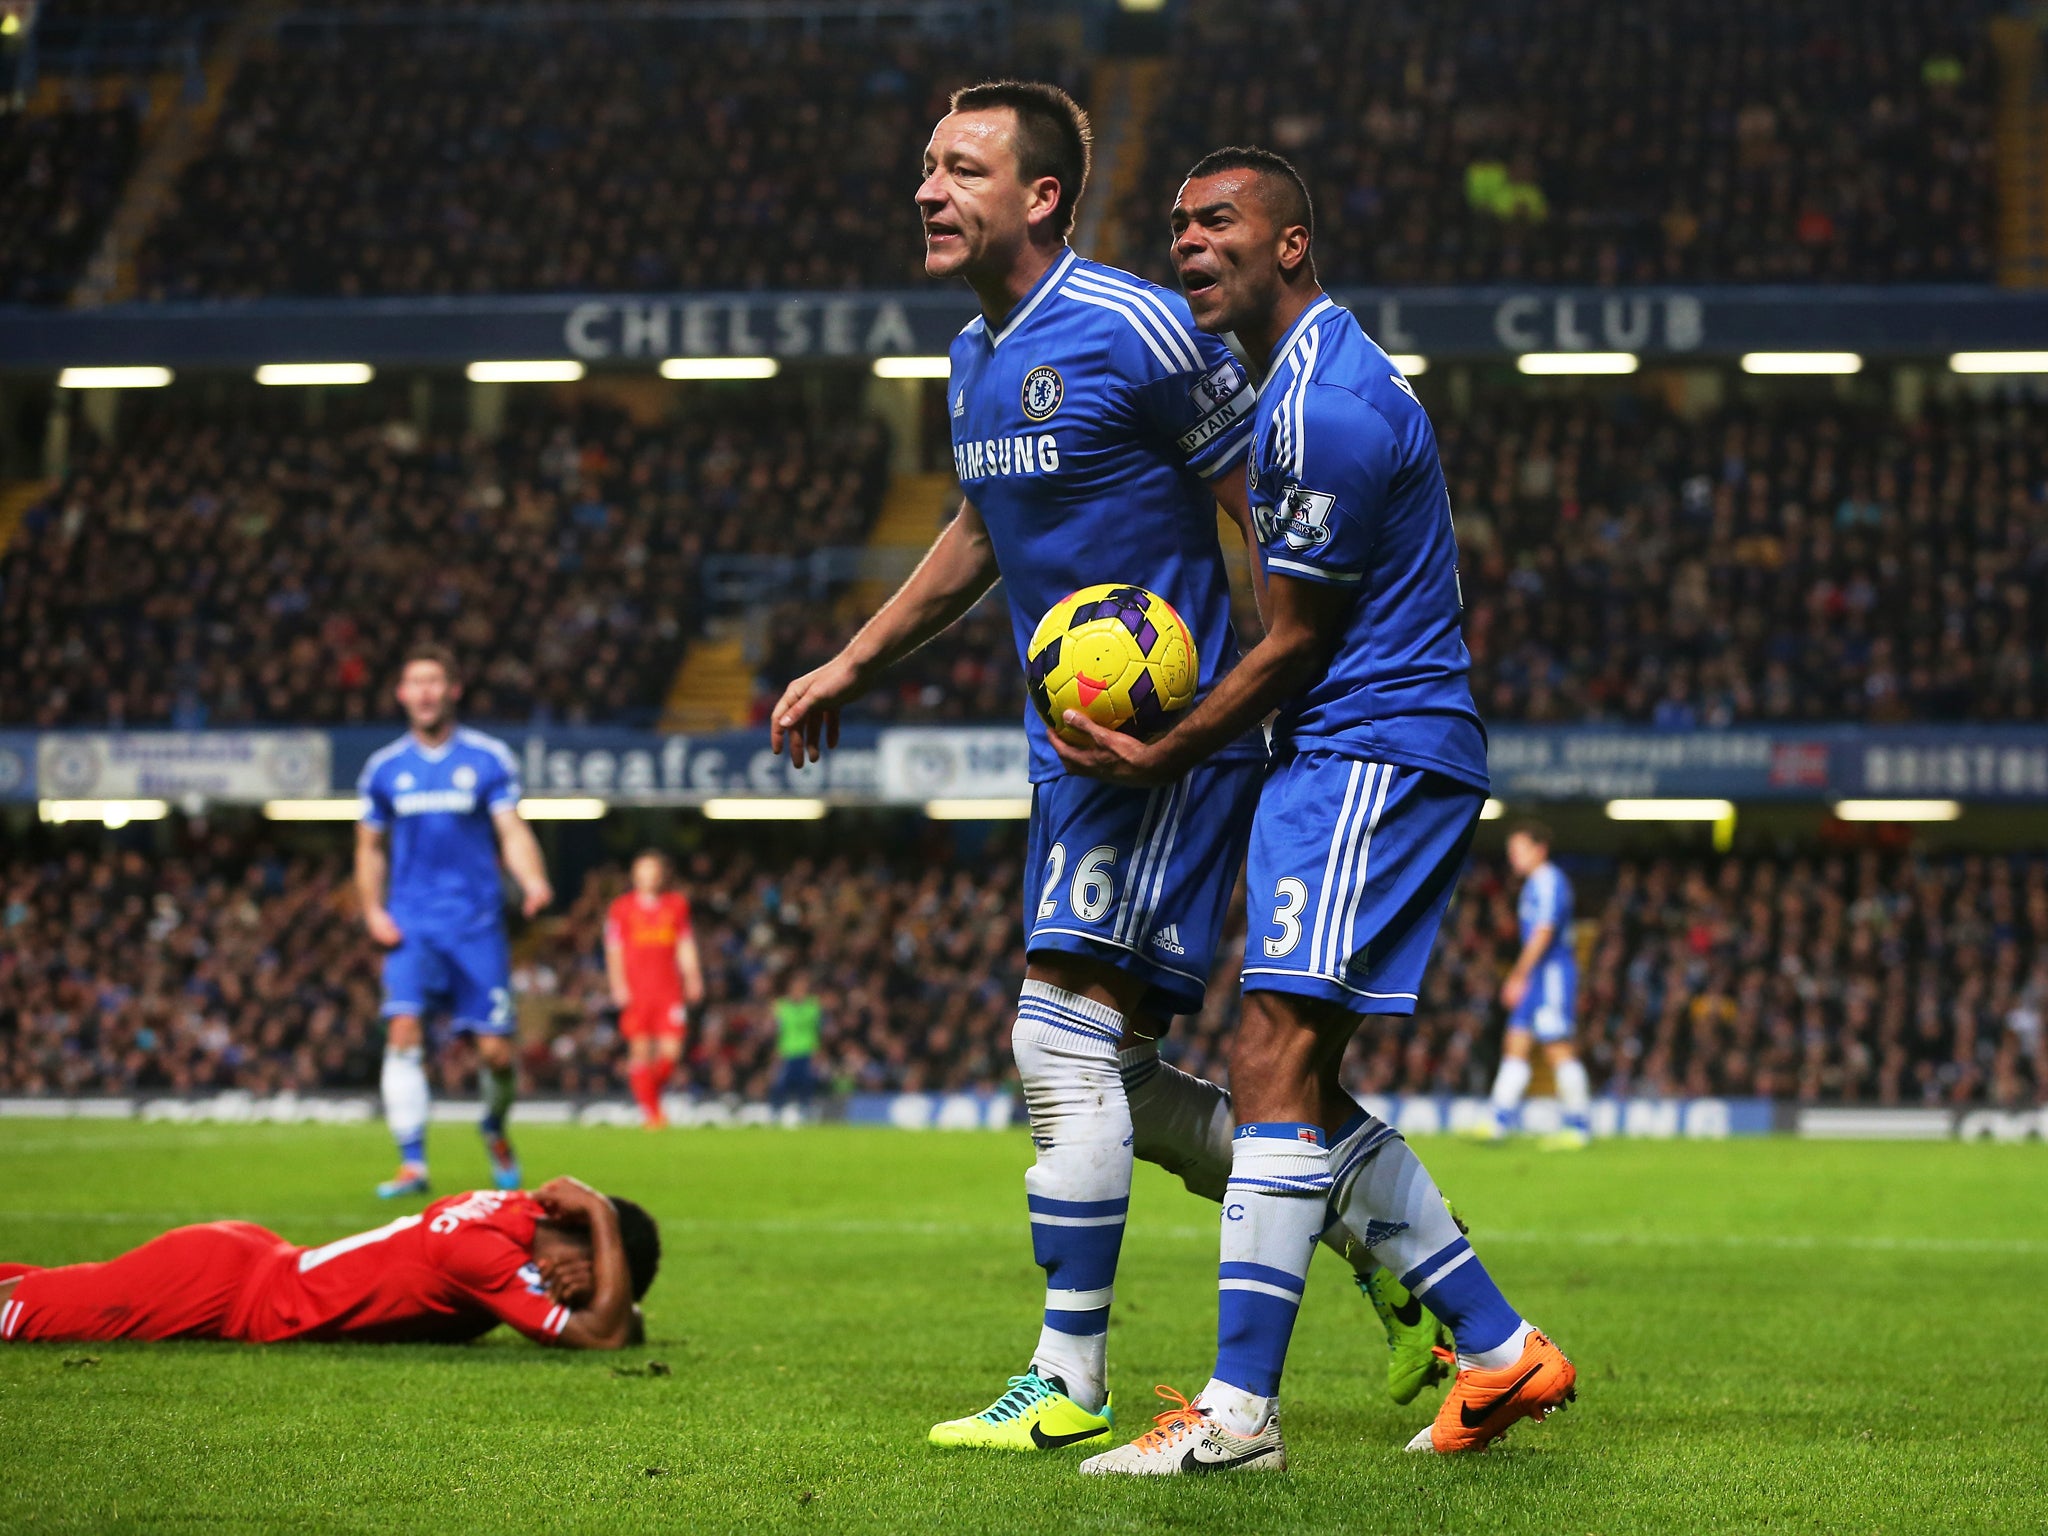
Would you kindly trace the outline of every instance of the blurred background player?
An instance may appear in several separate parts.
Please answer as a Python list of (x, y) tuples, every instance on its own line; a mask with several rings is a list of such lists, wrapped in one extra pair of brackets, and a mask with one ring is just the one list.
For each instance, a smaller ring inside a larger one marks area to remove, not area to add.
[(221, 1221), (176, 1228), (113, 1260), (52, 1268), (0, 1263), (0, 1340), (16, 1342), (199, 1339), (257, 1343), (304, 1341), (461, 1343), (504, 1323), (539, 1343), (585, 1349), (617, 1349), (638, 1341), (643, 1332), (636, 1303), (653, 1281), (661, 1258), (658, 1228), (645, 1209), (563, 1176), (530, 1193), (479, 1191), (449, 1197), (378, 1228), (309, 1250), (249, 1222)]
[(1590, 1143), (1588, 1076), (1573, 1047), (1578, 967), (1572, 944), (1573, 893), (1569, 881), (1550, 859), (1552, 835), (1545, 823), (1532, 820), (1519, 822), (1506, 839), (1506, 856), (1513, 873), (1523, 881), (1517, 908), (1522, 947), (1500, 990), (1500, 1001), (1510, 1014), (1491, 1098), (1494, 1120), (1484, 1130), (1491, 1137), (1503, 1137), (1518, 1127), (1521, 1106), (1531, 1080), (1531, 1040), (1542, 1043), (1555, 1079), (1562, 1110), (1562, 1129), (1543, 1139), (1545, 1147), (1558, 1150), (1582, 1149)]
[(783, 995), (773, 1004), (773, 1016), (777, 1032), (778, 1070), (771, 1089), (771, 1105), (780, 1115), (793, 1105), (798, 1117), (808, 1117), (817, 1086), (816, 1059), (821, 1046), (824, 1017), (822, 1001), (816, 996), (808, 969), (796, 971)]
[(516, 1090), (508, 947), (503, 922), (499, 857), (520, 888), (523, 912), (530, 918), (553, 900), (542, 852), (518, 810), (521, 788), (517, 761), (501, 740), (458, 725), (454, 711), (463, 689), (452, 652), (431, 644), (412, 647), (404, 658), (396, 695), (410, 726), (408, 733), (370, 757), (359, 780), (362, 809), (356, 840), (355, 877), (366, 928), (385, 949), (383, 1014), (389, 1023), (380, 1085), (388, 1122), (402, 1158), (398, 1173), (377, 1190), (385, 1198), (424, 1193), (430, 1188), (424, 1138), (430, 1097), (421, 1017), (436, 1005), (445, 1009), (454, 1029), (474, 1039), (484, 1138), (497, 1188), (517, 1189), (521, 1173), (504, 1127)]
[(704, 997), (703, 975), (687, 895), (672, 887), (673, 871), (667, 854), (651, 849), (636, 856), (630, 870), (631, 888), (613, 901), (604, 928), (604, 952), (612, 999), (620, 1011), (620, 1031), (628, 1046), (630, 1089), (648, 1129), (665, 1125), (660, 1098), (681, 1056), (687, 1024), (687, 1008), (699, 1005)]

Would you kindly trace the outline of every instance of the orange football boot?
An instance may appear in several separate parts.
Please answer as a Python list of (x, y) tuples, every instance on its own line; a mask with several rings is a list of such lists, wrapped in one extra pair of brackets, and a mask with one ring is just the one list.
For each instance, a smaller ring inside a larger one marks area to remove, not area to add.
[(1521, 1419), (1540, 1420), (1576, 1399), (1576, 1371), (1571, 1361), (1540, 1331), (1530, 1332), (1519, 1360), (1498, 1369), (1460, 1369), (1433, 1422), (1408, 1442), (1408, 1451), (1446, 1454), (1482, 1450)]

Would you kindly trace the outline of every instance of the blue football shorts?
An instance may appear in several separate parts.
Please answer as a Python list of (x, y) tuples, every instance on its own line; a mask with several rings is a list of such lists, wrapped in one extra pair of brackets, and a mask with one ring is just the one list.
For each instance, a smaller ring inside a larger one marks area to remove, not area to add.
[(1411, 1014), (1444, 912), (1466, 859), (1485, 796), (1470, 785), (1431, 771), (1317, 751), (1301, 751), (1275, 761), (1269, 771), (1253, 824), (1247, 871), (1248, 926), (1243, 977), (1244, 991), (1274, 991), (1325, 999), (1358, 1014)]
[(1149, 984), (1141, 1010), (1159, 1019), (1199, 1012), (1244, 852), (1264, 766), (1258, 759), (1205, 761), (1173, 785), (1144, 790), (1071, 775), (1035, 784), (1025, 869), (1025, 935), (1027, 955), (1051, 951), (1092, 955)]
[(384, 1002), (381, 1011), (385, 1018), (406, 1014), (417, 1016), (444, 1010), (455, 1030), (469, 1034), (510, 1035), (515, 1027), (511, 1002), (509, 947), (503, 928), (496, 925), (458, 935), (435, 934), (402, 924), (403, 941), (386, 955), (383, 968)]
[(1522, 999), (1509, 1020), (1509, 1028), (1530, 1031), (1539, 1042), (1550, 1043), (1570, 1040), (1574, 1036), (1576, 979), (1574, 965), (1565, 961), (1547, 961), (1536, 968)]

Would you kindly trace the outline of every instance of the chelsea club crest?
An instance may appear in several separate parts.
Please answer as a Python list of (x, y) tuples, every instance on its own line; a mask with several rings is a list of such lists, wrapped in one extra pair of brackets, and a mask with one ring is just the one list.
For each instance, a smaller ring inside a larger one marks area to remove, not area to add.
[(1042, 365), (1032, 369), (1024, 379), (1021, 392), (1021, 403), (1025, 416), (1034, 423), (1045, 421), (1056, 413), (1063, 401), (1064, 387), (1060, 374), (1052, 366)]

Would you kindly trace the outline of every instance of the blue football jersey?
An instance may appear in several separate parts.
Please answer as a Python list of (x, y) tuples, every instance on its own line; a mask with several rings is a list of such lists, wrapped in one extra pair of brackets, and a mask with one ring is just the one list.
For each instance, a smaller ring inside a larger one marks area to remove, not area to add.
[(1471, 695), (1449, 499), (1431, 423), (1404, 377), (1348, 311), (1324, 297), (1300, 317), (1276, 350), (1274, 367), (1260, 388), (1250, 470), (1254, 522), (1270, 574), (1339, 585), (1354, 591), (1340, 644), (1323, 674), (1280, 710), (1273, 746), (1316, 749), (1436, 771), (1486, 790), (1486, 735)]
[(1553, 931), (1552, 942), (1537, 964), (1541, 966), (1574, 966), (1569, 934), (1573, 913), (1573, 893), (1569, 882), (1555, 864), (1546, 861), (1525, 880), (1518, 901), (1518, 916), (1521, 939), (1525, 945), (1538, 927), (1549, 925)]
[(503, 904), (498, 845), (492, 815), (519, 803), (521, 790), (517, 760), (503, 742), (480, 731), (461, 727), (436, 750), (422, 746), (410, 733), (377, 752), (367, 762), (359, 780), (363, 823), (386, 830), (390, 851), (387, 906), (401, 929), (418, 928), (437, 934), (459, 934), (499, 923)]
[[(1197, 646), (1201, 694), (1240, 659), (1210, 480), (1237, 465), (1249, 442), (1255, 395), (1247, 374), (1219, 340), (1196, 330), (1181, 296), (1068, 252), (1060, 258), (994, 334), (978, 316), (952, 342), (949, 392), (954, 456), (959, 482), (988, 528), (1010, 609), (1020, 666), (1030, 637), (1047, 610), (1079, 588), (1109, 582), (1141, 585), (1166, 598), (1184, 618)], [(1035, 709), (1026, 708), (1033, 783), (1064, 772)], [(1220, 756), (1258, 756), (1264, 745), (1254, 732)]]

